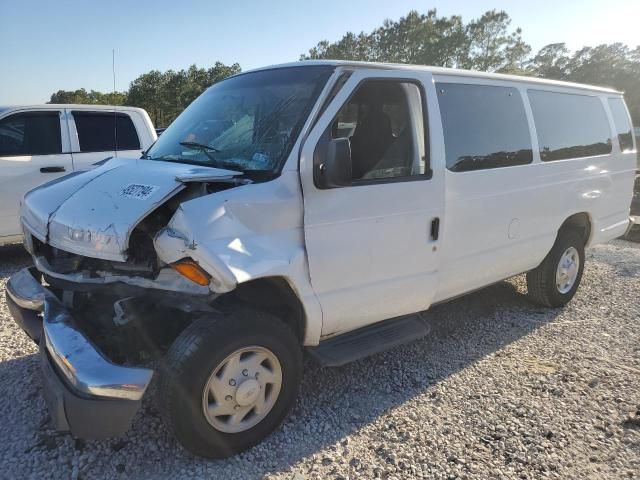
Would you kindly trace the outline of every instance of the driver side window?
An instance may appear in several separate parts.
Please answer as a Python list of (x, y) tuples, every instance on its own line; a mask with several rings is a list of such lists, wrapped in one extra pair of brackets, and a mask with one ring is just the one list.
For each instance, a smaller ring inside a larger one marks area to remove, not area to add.
[(425, 174), (425, 147), (424, 124), (421, 89), (415, 83), (389, 80), (370, 80), (361, 84), (351, 98), (339, 111), (331, 126), (331, 135), (333, 139), (345, 138), (349, 139), (352, 163), (352, 182), (411, 177)]

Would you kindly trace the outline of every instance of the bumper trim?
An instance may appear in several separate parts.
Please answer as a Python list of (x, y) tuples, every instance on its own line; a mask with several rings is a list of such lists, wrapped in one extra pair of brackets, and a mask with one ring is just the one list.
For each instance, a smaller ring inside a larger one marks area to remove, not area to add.
[(39, 312), (35, 310), (29, 310), (18, 305), (8, 293), (6, 296), (6, 301), (8, 309), (14, 320), (23, 331), (37, 344), (40, 340), (42, 332), (42, 318)]
[(27, 305), (43, 308), (43, 324), (40, 342), (46, 349), (52, 362), (79, 396), (92, 396), (101, 399), (116, 399), (141, 400), (153, 376), (153, 370), (142, 368), (126, 367), (115, 364), (106, 358), (76, 326), (72, 317), (59, 300), (41, 284), (39, 278), (34, 277), (34, 272), (29, 269), (24, 269), (11, 277), (7, 284), (7, 293), (16, 304), (27, 310)]
[(53, 365), (51, 358), (46, 349), (40, 346), (40, 363), (42, 374), (42, 393), (49, 410), (54, 428), (59, 431), (70, 431), (75, 437), (90, 440), (120, 436), (130, 428), (132, 420), (141, 405), (141, 400), (108, 399), (96, 397), (80, 397), (69, 387)]
[(18, 306), (25, 309), (41, 312), (44, 308), (44, 289), (41, 284), (36, 282), (35, 277), (38, 275), (36, 270), (32, 267), (23, 269), (12, 276), (10, 281), (6, 284), (6, 292), (9, 298)]

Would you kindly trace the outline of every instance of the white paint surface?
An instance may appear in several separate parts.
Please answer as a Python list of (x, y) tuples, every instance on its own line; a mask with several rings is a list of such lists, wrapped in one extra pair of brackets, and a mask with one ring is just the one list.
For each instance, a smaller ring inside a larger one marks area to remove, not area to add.
[[(622, 234), (627, 226), (634, 176), (635, 152), (622, 154), (616, 140), (611, 155), (542, 163), (538, 155), (536, 136), (528, 106), (527, 110), (534, 155), (533, 163), (528, 165), (457, 173), (445, 169), (444, 140), (433, 80), (515, 86), (522, 92), (528, 79), (447, 70), (343, 63), (338, 66), (355, 72), (319, 118), (309, 119), (280, 176), (268, 182), (242, 185), (183, 202), (166, 228), (157, 233), (154, 244), (160, 260), (170, 263), (187, 256), (195, 259), (212, 277), (210, 290), (223, 294), (241, 283), (265, 277), (283, 277), (301, 301), (307, 318), (305, 345), (317, 344), (321, 337), (347, 331), (388, 318), (427, 309), (430, 305), (536, 267), (549, 251), (563, 222), (574, 213), (587, 213), (592, 225), (589, 245), (610, 240)], [(319, 190), (313, 183), (312, 155), (319, 137), (360, 80), (375, 77), (411, 79), (422, 84), (426, 93), (432, 179)], [(181, 189), (184, 181), (214, 181), (231, 176), (234, 172), (213, 169), (196, 172), (188, 165), (141, 161), (125, 163), (120, 160), (27, 195), (23, 221), (34, 234), (44, 240), (50, 214), (49, 241), (60, 248), (92, 257), (123, 260), (130, 231), (148, 212)], [(536, 88), (596, 95), (603, 99), (619, 94), (608, 90), (534, 80)], [(73, 228), (113, 235), (113, 241), (82, 245), (63, 236)], [(131, 199), (116, 195), (131, 182), (159, 187), (146, 200)], [(436, 217), (440, 219), (440, 236), (436, 242), (429, 237), (430, 223)], [(313, 111), (316, 112), (325, 99), (329, 86)], [(611, 124), (607, 101), (602, 101)]]

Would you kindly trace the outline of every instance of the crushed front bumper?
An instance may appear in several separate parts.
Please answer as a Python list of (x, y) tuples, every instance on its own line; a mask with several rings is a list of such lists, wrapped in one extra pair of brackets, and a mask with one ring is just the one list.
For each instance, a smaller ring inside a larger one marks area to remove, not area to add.
[(55, 425), (60, 430), (68, 430), (77, 437), (90, 439), (117, 436), (128, 430), (132, 419), (151, 380), (153, 373), (150, 369), (126, 367), (115, 364), (106, 358), (78, 327), (73, 318), (57, 297), (42, 285), (39, 273), (34, 268), (21, 270), (11, 277), (6, 285), (6, 297), (9, 308), (15, 320), (29, 336), (39, 343), (43, 378), (43, 393)]

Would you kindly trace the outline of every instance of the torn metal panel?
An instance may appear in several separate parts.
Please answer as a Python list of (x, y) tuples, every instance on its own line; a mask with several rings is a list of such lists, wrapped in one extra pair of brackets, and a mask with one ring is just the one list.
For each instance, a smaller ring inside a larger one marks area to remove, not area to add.
[(242, 186), (183, 202), (167, 226), (155, 235), (154, 244), (159, 260), (170, 264), (187, 256), (194, 260), (212, 276), (210, 287), (214, 292), (223, 293), (233, 289), (238, 284), (265, 277), (284, 277), (298, 294), (303, 304), (307, 318), (307, 337), (305, 343), (317, 343), (321, 326), (321, 311), (310, 284), (306, 260), (302, 219), (302, 205), (299, 179), (296, 172), (284, 172), (281, 176), (270, 182)]
[(23, 300), (26, 309), (29, 304), (37, 305), (37, 311), (43, 310), (43, 336), (40, 345), (46, 349), (51, 359), (68, 382), (82, 394), (105, 398), (114, 398), (132, 400), (141, 400), (153, 376), (153, 369), (120, 366), (112, 362), (102, 353), (76, 324), (70, 313), (54, 294), (44, 287), (32, 274), (29, 269), (24, 269), (8, 281), (14, 296)]
[(226, 287), (264, 276), (278, 275), (290, 270), (292, 259), (304, 251), (302, 228), (302, 214), (297, 184), (292, 187), (279, 179), (272, 182), (241, 187), (194, 199), (183, 203), (167, 227), (156, 236), (155, 245), (159, 258), (168, 264), (188, 256), (197, 261)]
[[(174, 201), (175, 212), (168, 223), (157, 231), (151, 244), (154, 257), (155, 279), (137, 272), (142, 265), (133, 263), (131, 270), (103, 267), (98, 264), (86, 263), (89, 267), (59, 271), (50, 264), (46, 252), (34, 255), (37, 269), (55, 279), (82, 284), (105, 285), (120, 283), (137, 287), (176, 292), (205, 297), (232, 291), (240, 283), (267, 277), (282, 277), (291, 285), (303, 304), (307, 318), (305, 344), (315, 344), (319, 339), (322, 320), (320, 308), (310, 283), (303, 232), (303, 205), (297, 172), (286, 172), (272, 181), (261, 183), (250, 183), (233, 171), (158, 161), (113, 159), (100, 167), (54, 186), (51, 191), (45, 188), (32, 192), (25, 201), (25, 228), (32, 229), (28, 219), (39, 218), (40, 232), (45, 234), (43, 242), (62, 251), (93, 259), (105, 260), (124, 265), (140, 244), (128, 245), (132, 237), (138, 242), (144, 236), (131, 236), (135, 228), (162, 205)], [(209, 286), (197, 285), (168, 266), (184, 258), (191, 258), (212, 276)], [(234, 182), (236, 187), (213, 191), (204, 187), (219, 182)], [(185, 183), (202, 182), (204, 188), (192, 190), (171, 201), (186, 187)], [(64, 262), (64, 254), (56, 260)]]
[(207, 286), (203, 286), (196, 284), (169, 267), (162, 268), (159, 272), (156, 278), (152, 279), (137, 276), (121, 275), (103, 271), (90, 272), (86, 271), (79, 271), (71, 273), (61, 273), (54, 271), (44, 257), (37, 256), (33, 259), (37, 270), (53, 278), (73, 283), (99, 285), (106, 285), (116, 283), (123, 283), (129, 285), (138, 287), (184, 293), (191, 295), (210, 295), (211, 291)]
[(225, 179), (231, 178), (238, 173), (228, 170), (157, 161), (125, 159), (113, 159), (100, 167), (76, 176), (66, 181), (32, 191), (25, 198), (22, 216), (24, 224), (37, 238), (65, 251), (94, 258), (116, 261), (127, 261), (126, 252), (131, 232), (140, 221), (153, 210), (183, 189), (184, 185), (177, 177), (195, 175), (206, 175), (209, 179), (219, 177)]

